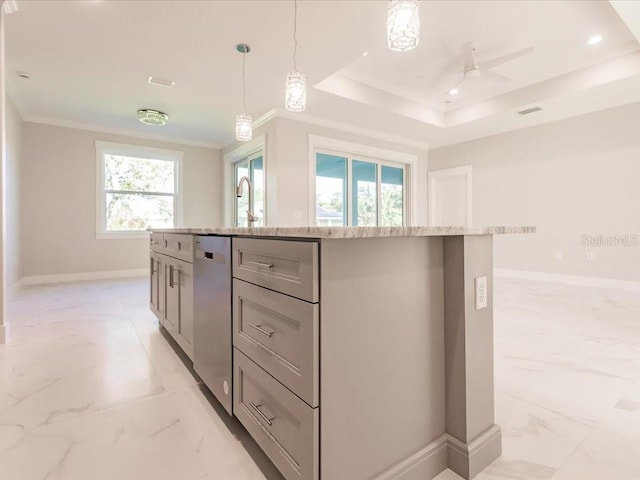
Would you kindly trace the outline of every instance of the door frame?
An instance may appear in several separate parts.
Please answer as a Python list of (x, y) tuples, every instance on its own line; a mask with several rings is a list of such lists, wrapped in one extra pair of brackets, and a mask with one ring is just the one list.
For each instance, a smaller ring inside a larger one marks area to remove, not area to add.
[(466, 226), (472, 226), (472, 184), (473, 168), (471, 164), (465, 166), (429, 171), (428, 174), (428, 226), (435, 226), (434, 223), (436, 215), (436, 200), (435, 196), (437, 183), (442, 180), (452, 177), (461, 176), (465, 178), (466, 182)]

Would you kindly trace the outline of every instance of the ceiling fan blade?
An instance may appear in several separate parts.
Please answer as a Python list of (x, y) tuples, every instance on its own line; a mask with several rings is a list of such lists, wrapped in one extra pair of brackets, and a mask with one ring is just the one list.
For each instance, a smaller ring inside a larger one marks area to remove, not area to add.
[(451, 90), (458, 89), (468, 78), (465, 74), (461, 73), (455, 83), (449, 84), (446, 87), (446, 91), (448, 95)]
[(508, 82), (512, 79), (508, 77), (499, 73), (488, 70), (483, 70), (481, 75), (501, 82)]
[(461, 71), (461, 65), (462, 59), (458, 56), (448, 61), (444, 68), (441, 69), (441, 72), (437, 79), (428, 86), (433, 90), (440, 90), (443, 85), (447, 86), (450, 85), (451, 78), (453, 77), (457, 78)]
[(535, 47), (529, 47), (527, 48), (512, 52), (508, 54), (481, 62), (480, 67), (485, 70), (488, 70), (521, 57), (532, 53), (535, 51)]

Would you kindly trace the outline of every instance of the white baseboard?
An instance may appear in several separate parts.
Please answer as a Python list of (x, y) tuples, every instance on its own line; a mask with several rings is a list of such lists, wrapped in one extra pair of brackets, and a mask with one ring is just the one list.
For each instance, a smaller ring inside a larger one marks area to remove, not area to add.
[(85, 272), (66, 274), (45, 275), (35, 276), (29, 276), (25, 277), (19, 282), (21, 286), (28, 285), (37, 285), (85, 281), (109, 279), (113, 279), (139, 277), (148, 276), (149, 271), (146, 267), (141, 269), (136, 269), (92, 272)]
[(447, 434), (443, 434), (430, 443), (430, 444), (379, 474), (374, 477), (373, 480), (403, 480), (409, 478), (432, 478), (447, 468)]
[(14, 297), (21, 288), (23, 284), (23, 279), (21, 279), (11, 285), (10, 284), (7, 288), (7, 299), (9, 300)]
[(494, 268), (494, 277), (543, 281), (578, 286), (584, 286), (605, 288), (632, 291), (640, 291), (640, 282), (598, 277), (592, 277), (573, 275), (558, 274), (552, 273), (520, 270), (502, 269)]

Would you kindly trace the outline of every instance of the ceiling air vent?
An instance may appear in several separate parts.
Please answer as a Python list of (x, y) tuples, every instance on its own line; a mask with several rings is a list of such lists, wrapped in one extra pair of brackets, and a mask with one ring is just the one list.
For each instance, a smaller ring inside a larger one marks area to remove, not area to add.
[(523, 115), (525, 115), (540, 111), (542, 110), (541, 107), (536, 106), (536, 107), (529, 108), (518, 112), (518, 114)]
[(170, 88), (174, 86), (175, 86), (175, 81), (170, 80), (151, 76), (149, 76), (148, 81), (149, 84), (159, 86)]

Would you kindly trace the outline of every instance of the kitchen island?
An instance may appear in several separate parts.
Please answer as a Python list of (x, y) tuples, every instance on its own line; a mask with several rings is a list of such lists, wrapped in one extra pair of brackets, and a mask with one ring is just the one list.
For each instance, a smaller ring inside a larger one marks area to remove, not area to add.
[[(190, 280), (175, 263), (163, 271), (159, 255), (172, 257), (217, 259), (218, 264), (228, 264), (228, 294), (211, 293), (221, 304), (210, 308), (224, 325), (221, 351), (233, 367), (223, 385), (210, 387), (227, 410), (241, 421), (286, 479), (341, 480), (429, 480), (448, 467), (465, 478), (472, 478), (501, 454), (501, 432), (494, 419), (493, 352), (493, 234), (534, 233), (534, 227), (263, 227), (259, 228), (197, 228), (153, 229), (151, 236), (152, 258), (151, 306), (162, 322), (168, 310), (168, 290)], [(184, 344), (197, 359), (199, 350), (213, 348), (211, 343), (197, 343), (197, 328), (185, 327)], [(222, 237), (229, 252), (209, 252), (199, 249), (199, 236)], [(188, 324), (191, 298), (186, 301), (185, 318)], [(180, 333), (182, 319), (169, 327)], [(171, 277), (170, 282), (159, 280), (160, 272)], [(194, 295), (208, 295), (196, 287)], [(184, 297), (194, 291), (186, 285)]]

